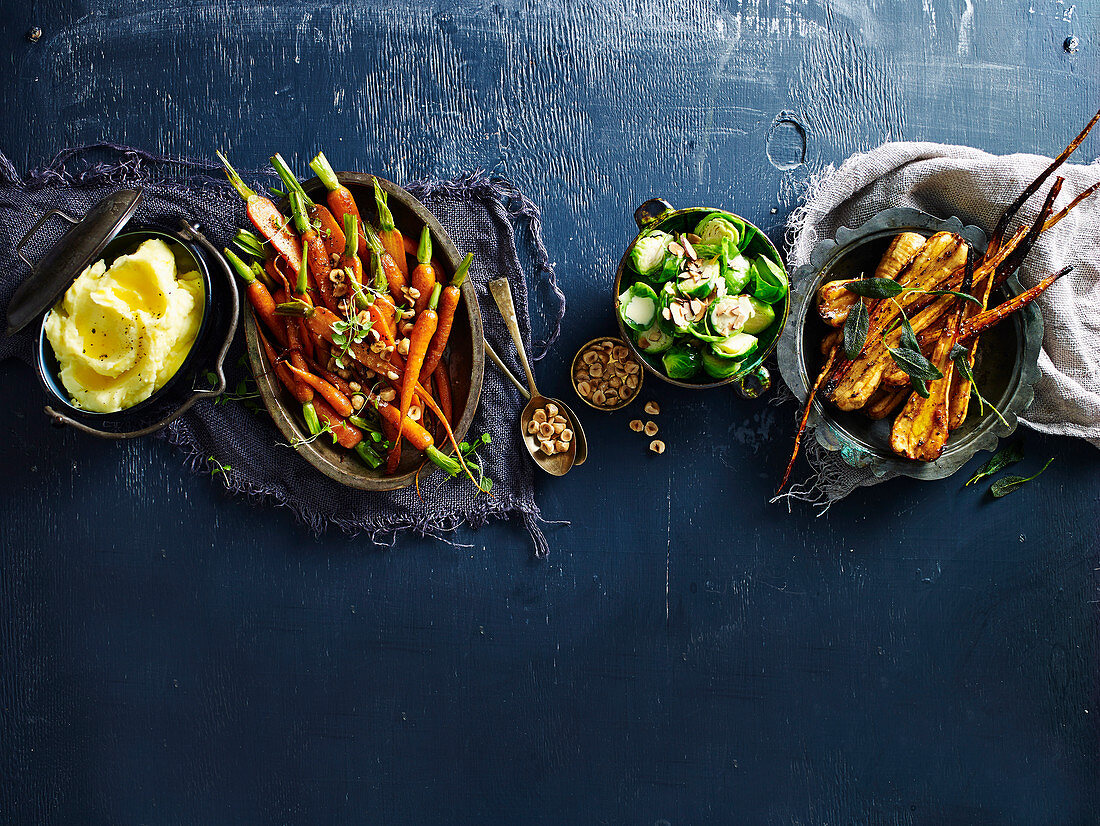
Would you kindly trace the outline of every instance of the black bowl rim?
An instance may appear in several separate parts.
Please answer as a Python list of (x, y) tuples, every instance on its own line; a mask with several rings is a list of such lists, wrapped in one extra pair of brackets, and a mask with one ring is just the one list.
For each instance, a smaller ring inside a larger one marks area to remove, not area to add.
[(722, 213), (733, 217), (752, 227), (774, 253), (790, 284), (791, 276), (779, 250), (762, 229), (744, 217), (730, 210), (718, 207), (693, 206), (675, 209), (641, 228), (626, 248), (620, 260), (615, 277), (612, 296), (614, 315), (621, 337), (640, 363), (645, 371), (663, 381), (677, 387), (694, 390), (705, 390), (726, 386), (743, 380), (760, 368), (771, 353), (776, 349), (788, 322), (791, 306), (791, 289), (783, 299), (784, 308), (775, 337), (769, 346), (758, 352), (751, 364), (735, 375), (721, 380), (702, 382), (684, 381), (671, 378), (653, 366), (637, 346), (619, 315), (617, 304), (621, 284), (630, 253), (641, 236), (647, 232), (658, 228), (667, 221), (691, 212)]
[[(873, 450), (865, 443), (852, 437), (834, 419), (825, 405), (815, 398), (810, 418), (818, 444), (832, 452), (839, 452), (852, 467), (868, 467), (876, 478), (891, 473), (927, 480), (942, 479), (954, 473), (980, 451), (996, 449), (1000, 439), (1011, 435), (1018, 425), (1018, 414), (1029, 405), (1034, 397), (1034, 384), (1039, 379), (1038, 357), (1043, 338), (1042, 315), (1033, 303), (1017, 313), (1015, 320), (1023, 354), (1015, 363), (1007, 392), (1011, 399), (1002, 412), (1006, 425), (989, 412), (976, 428), (954, 442), (949, 438), (942, 456), (933, 462), (920, 462)], [(798, 268), (793, 275), (791, 320), (783, 334), (777, 352), (780, 374), (787, 386), (802, 403), (808, 397), (810, 381), (805, 361), (805, 328), (812, 301), (817, 288), (834, 263), (859, 245), (876, 241), (887, 235), (908, 231), (927, 233), (949, 231), (961, 235), (976, 249), (984, 250), (988, 244), (984, 231), (955, 217), (944, 219), (913, 208), (904, 207), (883, 210), (856, 229), (840, 226), (834, 239), (822, 239), (813, 249), (808, 263)], [(1023, 292), (1015, 273), (1002, 285), (1012, 294)]]
[[(76, 406), (66, 394), (59, 393), (57, 387), (64, 387), (55, 371), (47, 369), (48, 358), (57, 359), (45, 334), (45, 321), (50, 311), (44, 314), (39, 324), (39, 331), (36, 364), (39, 381), (46, 393), (62, 405), (66, 415), (87, 419), (96, 423), (120, 422), (144, 412), (163, 401), (170, 392), (174, 392), (183, 376), (188, 374), (200, 342), (209, 330), (211, 296), (213, 291), (212, 274), (205, 260), (196, 253), (191, 245), (198, 245), (197, 241), (186, 237), (172, 229), (153, 223), (144, 223), (128, 227), (111, 240), (108, 247), (127, 241), (133, 236), (141, 237), (142, 241), (155, 237), (161, 237), (183, 247), (195, 264), (202, 277), (204, 293), (203, 311), (199, 329), (189, 351), (180, 366), (162, 387), (137, 404), (122, 410), (107, 412), (89, 411)], [(47, 372), (51, 373), (52, 383), (46, 376)]]

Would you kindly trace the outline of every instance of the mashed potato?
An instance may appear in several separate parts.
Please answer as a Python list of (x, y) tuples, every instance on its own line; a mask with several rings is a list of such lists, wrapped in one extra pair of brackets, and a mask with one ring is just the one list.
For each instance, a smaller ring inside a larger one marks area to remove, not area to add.
[(179, 369), (194, 342), (203, 314), (204, 297), (202, 281), (197, 271), (178, 274), (175, 256), (163, 239), (147, 239), (134, 253), (118, 257), (108, 268), (102, 259), (86, 269), (75, 281), (45, 319), (45, 332), (59, 363), (61, 380), (76, 407), (93, 412), (114, 412), (134, 406), (163, 386)]

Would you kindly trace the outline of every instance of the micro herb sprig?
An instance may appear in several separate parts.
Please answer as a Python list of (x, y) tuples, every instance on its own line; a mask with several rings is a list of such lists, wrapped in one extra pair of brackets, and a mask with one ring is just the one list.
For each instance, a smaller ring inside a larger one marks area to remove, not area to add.
[(228, 475), (232, 470), (232, 467), (228, 464), (224, 464), (220, 462), (212, 455), (208, 457), (207, 462), (209, 466), (211, 476), (216, 478), (220, 475), (227, 490), (230, 486)]
[(373, 324), (372, 321), (360, 322), (358, 315), (353, 315), (346, 320), (335, 322), (332, 326), (333, 333), (332, 343), (341, 349), (333, 355), (334, 362), (339, 369), (345, 369), (344, 359), (349, 353), (352, 346), (364, 343)]

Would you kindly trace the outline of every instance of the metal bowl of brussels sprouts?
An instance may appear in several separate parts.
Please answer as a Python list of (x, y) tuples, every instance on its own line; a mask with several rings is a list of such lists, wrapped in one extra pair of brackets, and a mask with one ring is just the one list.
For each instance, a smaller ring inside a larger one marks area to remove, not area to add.
[(694, 389), (706, 389), (731, 384), (746, 398), (755, 398), (770, 387), (770, 375), (762, 363), (777, 344), (789, 312), (789, 280), (778, 251), (761, 230), (736, 214), (720, 209), (696, 207), (676, 210), (664, 199), (652, 199), (639, 206), (634, 216), (640, 232), (622, 256), (616, 275), (614, 289), (617, 320), (622, 336), (646, 371), (673, 385)]

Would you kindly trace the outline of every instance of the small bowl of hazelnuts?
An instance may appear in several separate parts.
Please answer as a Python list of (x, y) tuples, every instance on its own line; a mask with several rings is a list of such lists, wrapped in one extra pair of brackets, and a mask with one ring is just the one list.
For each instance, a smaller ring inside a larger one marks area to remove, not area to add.
[(644, 373), (639, 362), (620, 338), (605, 336), (588, 341), (577, 353), (572, 363), (571, 372), (573, 386), (578, 396), (589, 406), (602, 411), (611, 411), (624, 408), (638, 396), (642, 385)]

